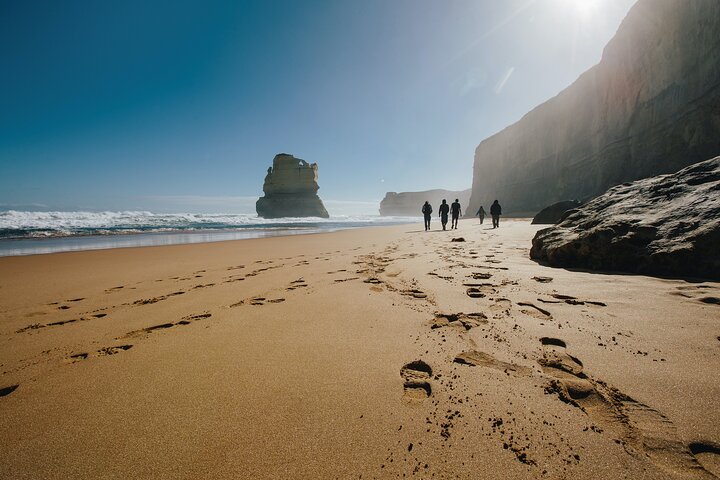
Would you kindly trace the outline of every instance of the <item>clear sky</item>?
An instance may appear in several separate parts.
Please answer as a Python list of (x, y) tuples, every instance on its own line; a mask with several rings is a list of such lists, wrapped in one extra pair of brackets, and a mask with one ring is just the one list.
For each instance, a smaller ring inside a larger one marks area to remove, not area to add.
[(319, 164), (320, 194), (333, 214), (361, 210), (372, 214), (386, 191), (470, 188), (474, 149), (481, 140), (512, 123), (535, 106), (560, 92), (600, 59), (604, 47), (635, 0), (224, 0), (0, 1), (0, 208), (20, 209), (39, 204), (49, 209), (144, 210), (163, 212), (254, 212), (254, 201), (262, 192), (263, 177), (275, 154), (283, 151)]

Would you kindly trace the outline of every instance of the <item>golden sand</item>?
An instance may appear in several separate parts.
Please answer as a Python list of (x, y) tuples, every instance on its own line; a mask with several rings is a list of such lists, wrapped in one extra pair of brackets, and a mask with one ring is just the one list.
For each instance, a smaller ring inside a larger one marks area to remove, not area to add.
[(540, 266), (527, 258), (531, 239), (537, 228), (526, 221), (504, 221), (498, 231), (468, 219), (454, 232), (423, 232), (421, 224), (255, 240), (0, 258), (0, 479), (138, 478), (518, 478), (710, 478), (720, 472), (720, 284), (571, 271)]

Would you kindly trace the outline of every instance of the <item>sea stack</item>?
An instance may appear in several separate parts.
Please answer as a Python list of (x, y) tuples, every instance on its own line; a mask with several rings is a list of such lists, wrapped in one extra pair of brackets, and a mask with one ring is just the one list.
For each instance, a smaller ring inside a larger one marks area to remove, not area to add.
[(264, 196), (259, 198), (255, 205), (258, 216), (265, 218), (296, 217), (317, 217), (328, 218), (329, 215), (317, 193), (318, 189), (318, 167), (316, 163), (311, 164), (290, 154), (280, 153), (274, 157), (272, 167), (268, 168), (263, 187)]

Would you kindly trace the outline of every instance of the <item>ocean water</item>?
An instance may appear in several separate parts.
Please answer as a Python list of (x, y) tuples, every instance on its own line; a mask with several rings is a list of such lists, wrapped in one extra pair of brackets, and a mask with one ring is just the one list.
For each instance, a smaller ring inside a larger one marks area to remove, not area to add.
[(102, 212), (35, 212), (10, 210), (0, 212), (0, 256), (25, 255), (69, 251), (206, 242), (303, 234), (379, 225), (389, 225), (421, 222), (417, 217), (386, 217), (367, 215), (345, 216), (334, 216), (328, 219), (314, 218), (294, 218), (264, 219), (248, 214), (158, 214), (142, 211)]

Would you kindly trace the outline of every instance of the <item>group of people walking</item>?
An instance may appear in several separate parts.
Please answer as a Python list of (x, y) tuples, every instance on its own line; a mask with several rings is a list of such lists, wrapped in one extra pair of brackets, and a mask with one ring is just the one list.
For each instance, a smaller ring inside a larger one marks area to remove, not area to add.
[[(494, 201), (490, 208), (490, 213), (492, 218), (493, 228), (499, 228), (499, 218), (502, 213), (502, 209), (497, 199)], [(486, 214), (486, 213), (482, 205), (476, 213), (476, 216), (478, 216), (482, 225)]]
[[(445, 231), (448, 220), (448, 216), (451, 212), (452, 217), (451, 229), (457, 229), (458, 220), (462, 212), (458, 198), (449, 206), (444, 198), (439, 208), (439, 215), (443, 229)], [(502, 210), (498, 200), (495, 200), (490, 208), (490, 213), (492, 218), (493, 228), (499, 228), (499, 220)], [(431, 218), (433, 211), (432, 206), (426, 200), (421, 210), (424, 216), (425, 231), (430, 231), (430, 226)], [(481, 206), (475, 215), (479, 217), (481, 225), (486, 215), (485, 209)]]

